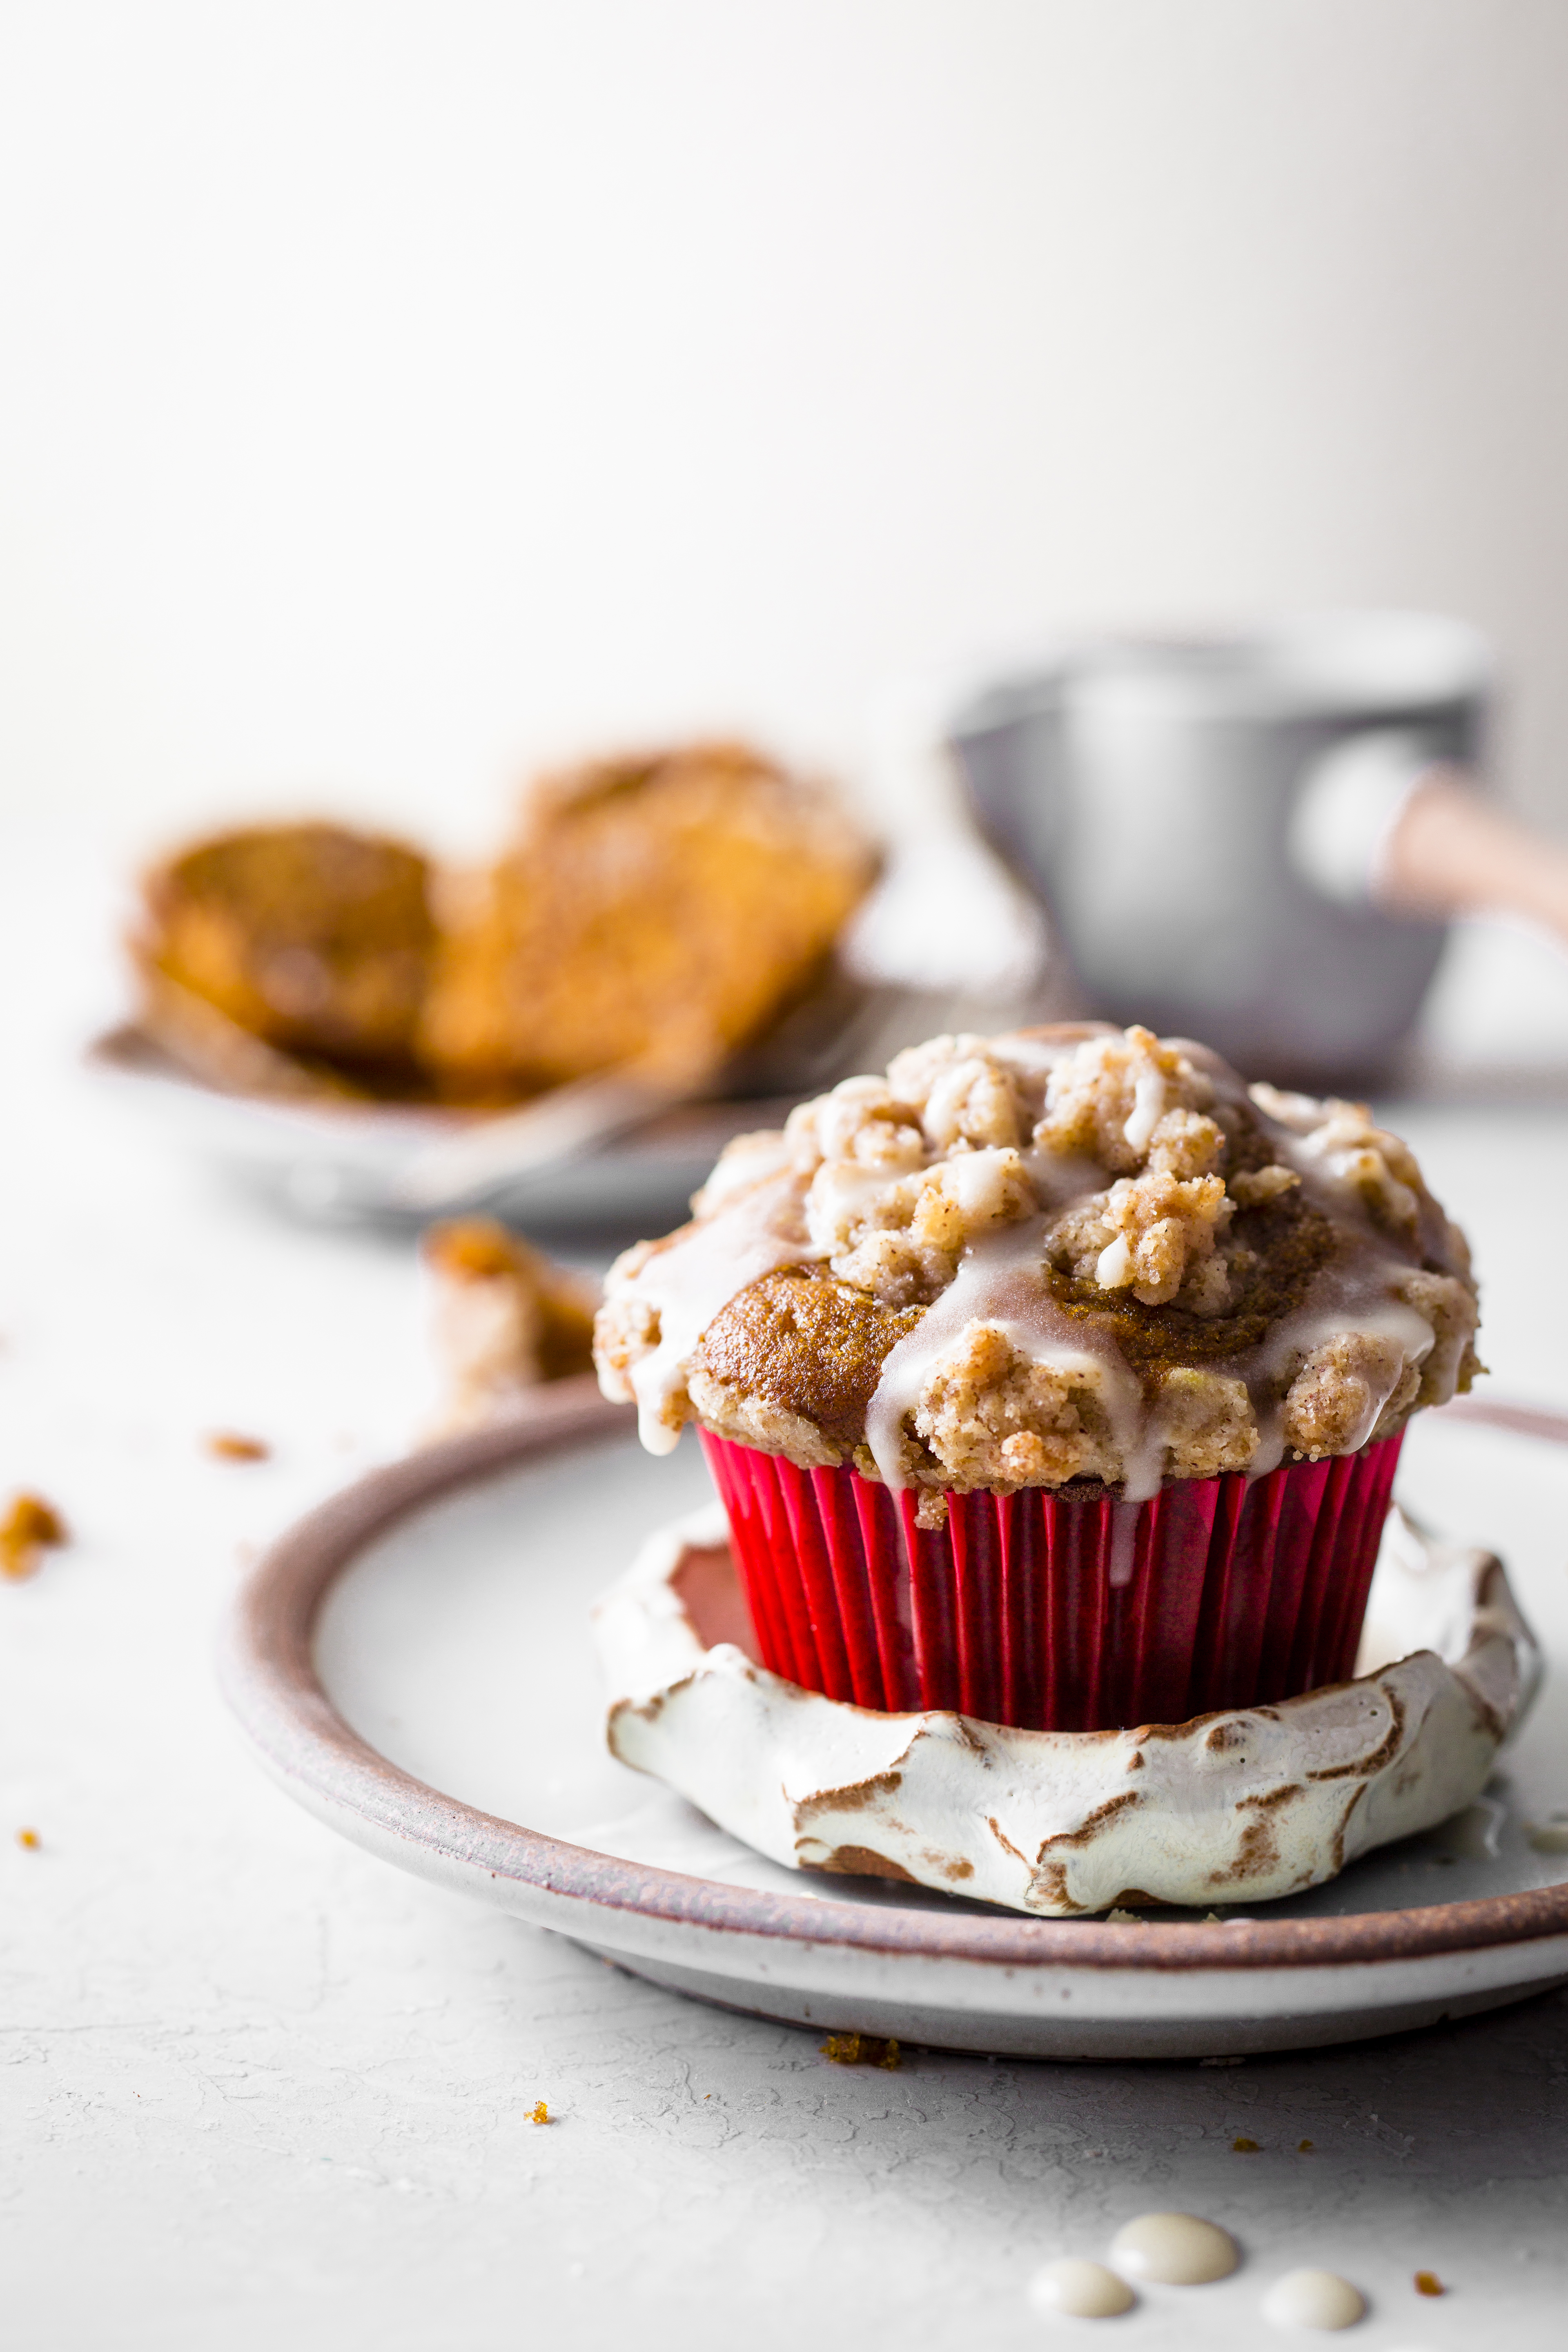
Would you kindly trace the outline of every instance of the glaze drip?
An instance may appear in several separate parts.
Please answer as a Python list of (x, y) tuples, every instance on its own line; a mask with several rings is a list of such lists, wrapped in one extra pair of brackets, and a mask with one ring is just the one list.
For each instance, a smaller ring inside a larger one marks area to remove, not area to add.
[(684, 1417), (681, 1408), (689, 1361), (703, 1331), (730, 1299), (752, 1282), (784, 1266), (812, 1264), (823, 1254), (798, 1232), (798, 1194), (788, 1175), (772, 1175), (733, 1199), (718, 1217), (688, 1224), (654, 1249), (641, 1267), (639, 1289), (658, 1336), (630, 1370), (630, 1392), (637, 1406), (639, 1438), (647, 1451), (660, 1455), (675, 1449)]

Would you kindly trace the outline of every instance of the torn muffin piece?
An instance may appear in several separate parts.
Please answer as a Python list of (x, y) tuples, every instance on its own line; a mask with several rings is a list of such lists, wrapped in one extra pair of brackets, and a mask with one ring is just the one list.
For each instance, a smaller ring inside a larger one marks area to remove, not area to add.
[(586, 1277), (557, 1265), (494, 1219), (474, 1217), (440, 1223), (426, 1230), (421, 1248), (434, 1296), (435, 1338), (447, 1392), (429, 1436), (445, 1436), (511, 1417), (525, 1410), (531, 1392), (542, 1383), (588, 1372), (593, 1367), (593, 1322), (598, 1301), (597, 1286)]

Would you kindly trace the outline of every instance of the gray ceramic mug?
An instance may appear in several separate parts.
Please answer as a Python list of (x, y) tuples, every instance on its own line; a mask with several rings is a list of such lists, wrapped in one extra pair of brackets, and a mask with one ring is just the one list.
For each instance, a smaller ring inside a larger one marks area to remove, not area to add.
[(1384, 1074), (1413, 1024), (1443, 950), (1445, 925), (1386, 912), (1370, 890), (1379, 837), (1417, 777), (1434, 765), (1472, 772), (1480, 751), (1492, 667), (1485, 642), (1466, 624), (1426, 614), (1348, 613), (1298, 619), (1242, 635), (1185, 639), (1089, 638), (1063, 642), (1026, 673), (999, 679), (961, 700), (947, 727), (982, 827), (1043, 898), (1093, 1012), (1207, 1041), (1249, 1074), (1314, 1085), (1349, 1085)]

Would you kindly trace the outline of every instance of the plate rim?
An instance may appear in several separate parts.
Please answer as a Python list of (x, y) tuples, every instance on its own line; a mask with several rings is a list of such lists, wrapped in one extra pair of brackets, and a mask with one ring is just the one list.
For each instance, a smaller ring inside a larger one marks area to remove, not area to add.
[[(603, 1853), (485, 1812), (406, 1773), (351, 1727), (324, 1690), (311, 1656), (315, 1624), (331, 1586), (376, 1539), (447, 1496), (537, 1460), (568, 1454), (631, 1432), (635, 1410), (604, 1400), (591, 1373), (542, 1389), (516, 1419), (440, 1442), (374, 1468), (296, 1520), (265, 1552), (231, 1605), (220, 1642), (219, 1677), (225, 1698), (262, 1759), (290, 1792), (329, 1821), (344, 1813), (424, 1853), (432, 1867), (523, 1884), (577, 1910), (584, 1937), (595, 1935), (594, 1915), (632, 1913), (653, 1922), (898, 1957), (1017, 1968), (1240, 1971), (1361, 1965), (1513, 1946), (1568, 1932), (1568, 1885), (1415, 1908), (1308, 1919), (1258, 1918), (1219, 1923), (1155, 1922), (1153, 1937), (1103, 1922), (864, 1907), (826, 1898), (739, 1886)], [(1502, 1415), (1520, 1409), (1471, 1407), (1462, 1417), (1520, 1429)]]

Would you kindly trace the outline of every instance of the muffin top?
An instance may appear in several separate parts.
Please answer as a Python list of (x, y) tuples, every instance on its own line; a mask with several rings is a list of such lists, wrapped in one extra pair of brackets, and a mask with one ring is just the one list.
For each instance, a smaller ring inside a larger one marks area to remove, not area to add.
[(692, 1223), (624, 1254), (610, 1273), (595, 1350), (605, 1393), (637, 1402), (644, 1444), (668, 1451), (686, 1421), (810, 1467), (853, 1461), (868, 1475), (926, 1490), (921, 1516), (940, 1524), (944, 1492), (1098, 1482), (1141, 1500), (1169, 1476), (1201, 1477), (1352, 1451), (1470, 1384), (1478, 1304), (1464, 1237), (1428, 1192), (1408, 1147), (1374, 1125), (1366, 1106), (1250, 1087), (1207, 1048), (1133, 1027), (1081, 1024), (936, 1039), (896, 1056), (885, 1077), (853, 1078), (794, 1111), (784, 1129), (733, 1140), (695, 1201)]

